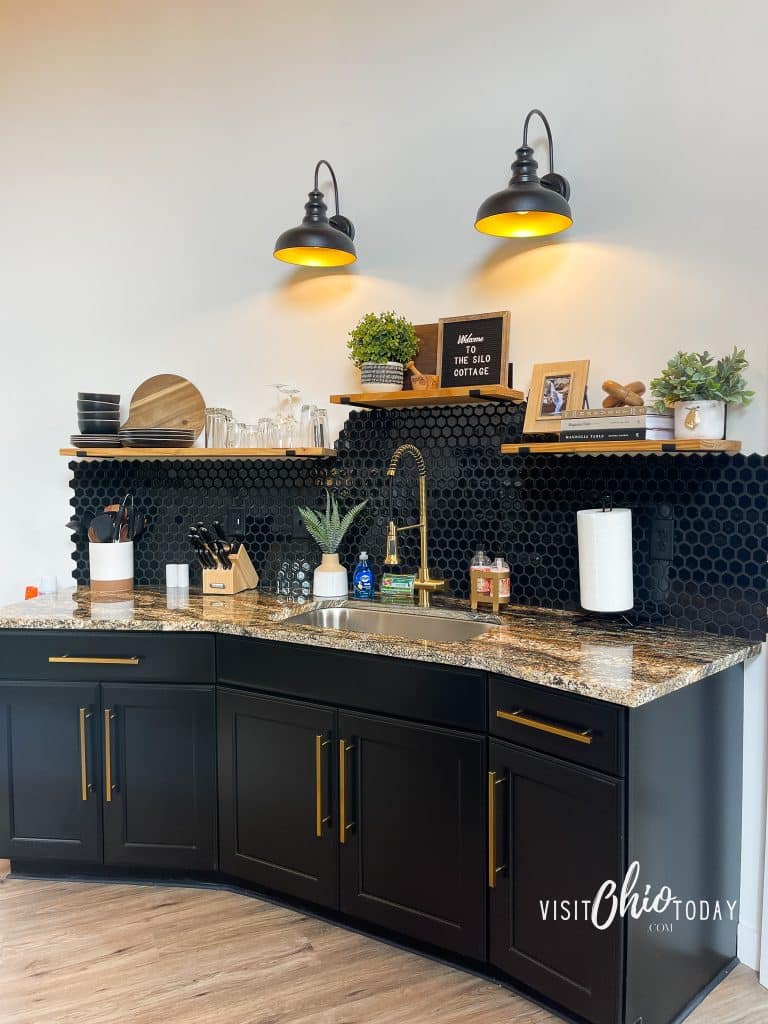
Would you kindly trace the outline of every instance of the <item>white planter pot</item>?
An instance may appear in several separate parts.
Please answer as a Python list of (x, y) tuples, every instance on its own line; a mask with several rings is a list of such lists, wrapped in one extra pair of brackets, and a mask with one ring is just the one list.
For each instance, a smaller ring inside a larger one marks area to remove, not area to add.
[(366, 362), (361, 365), (361, 389), (365, 393), (398, 391), (403, 389), (404, 369), (403, 364), (395, 362), (379, 363)]
[(323, 554), (321, 565), (315, 569), (313, 579), (313, 596), (317, 598), (328, 598), (347, 597), (349, 588), (347, 570), (340, 564), (338, 554)]
[(700, 439), (719, 440), (724, 437), (725, 429), (725, 402), (714, 400), (689, 400), (674, 403), (674, 431), (676, 439)]

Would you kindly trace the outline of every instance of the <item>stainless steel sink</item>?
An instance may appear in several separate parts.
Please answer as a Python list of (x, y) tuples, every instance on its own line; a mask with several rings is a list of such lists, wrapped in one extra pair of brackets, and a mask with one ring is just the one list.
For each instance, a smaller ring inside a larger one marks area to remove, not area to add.
[(480, 637), (497, 623), (490, 621), (483, 622), (433, 612), (421, 613), (374, 608), (340, 606), (320, 608), (287, 618), (285, 622), (330, 630), (340, 630), (406, 638), (412, 640), (436, 641), (446, 643), (460, 643)]

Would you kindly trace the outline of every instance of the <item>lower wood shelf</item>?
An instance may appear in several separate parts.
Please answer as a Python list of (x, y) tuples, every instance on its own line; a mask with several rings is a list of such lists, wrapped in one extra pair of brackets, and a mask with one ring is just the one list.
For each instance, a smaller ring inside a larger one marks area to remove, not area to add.
[(336, 455), (336, 450), (321, 448), (277, 448), (168, 448), (96, 447), (82, 449), (78, 448), (63, 448), (58, 451), (61, 456), (100, 459), (174, 459), (178, 460), (193, 459), (224, 459), (231, 460), (254, 459), (319, 458), (330, 458)]
[(427, 390), (406, 390), (391, 392), (378, 392), (332, 395), (330, 399), (332, 404), (357, 406), (368, 408), (395, 408), (441, 406), (461, 404), (465, 405), (483, 402), (502, 402), (518, 404), (524, 401), (524, 393), (501, 385), (477, 385), (458, 388), (439, 388)]
[(741, 442), (733, 440), (694, 440), (672, 439), (661, 441), (652, 440), (641, 441), (545, 442), (524, 442), (501, 445), (501, 453), (512, 455), (545, 454), (574, 454), (578, 455), (601, 454), (664, 454), (721, 452), (733, 454), (741, 451)]

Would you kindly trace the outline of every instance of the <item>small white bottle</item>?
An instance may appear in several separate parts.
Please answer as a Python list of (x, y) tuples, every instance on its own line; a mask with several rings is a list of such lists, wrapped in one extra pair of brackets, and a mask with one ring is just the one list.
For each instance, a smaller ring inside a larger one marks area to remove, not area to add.
[(498, 595), (500, 600), (508, 601), (510, 598), (510, 567), (504, 558), (497, 557), (492, 563), (491, 570), (494, 575), (499, 577), (499, 584)]
[[(482, 548), (479, 548), (475, 553), (470, 564), (470, 574), (482, 570), (487, 570), (491, 568), (491, 561)], [(476, 593), (486, 595), (490, 594), (491, 586), (491, 582), (488, 577), (477, 579)]]

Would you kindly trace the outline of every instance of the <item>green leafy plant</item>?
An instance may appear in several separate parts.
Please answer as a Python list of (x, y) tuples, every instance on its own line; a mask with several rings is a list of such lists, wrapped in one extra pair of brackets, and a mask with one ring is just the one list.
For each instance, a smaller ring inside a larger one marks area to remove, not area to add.
[(391, 311), (378, 314), (367, 313), (350, 333), (347, 344), (350, 351), (350, 358), (358, 368), (365, 362), (379, 363), (396, 362), (405, 365), (415, 357), (419, 348), (419, 340), (412, 323)]
[(671, 359), (659, 376), (651, 381), (651, 390), (658, 400), (656, 406), (660, 411), (679, 401), (700, 400), (719, 400), (734, 405), (749, 405), (755, 393), (747, 388), (747, 383), (742, 371), (749, 365), (744, 351), (735, 347), (732, 353), (717, 360), (706, 351), (699, 353), (685, 353), (680, 351)]
[(354, 520), (367, 503), (367, 499), (352, 507), (341, 517), (337, 501), (326, 488), (326, 505), (324, 513), (318, 512), (308, 507), (299, 507), (298, 512), (308, 532), (318, 545), (323, 553), (330, 554), (336, 553), (344, 536)]

